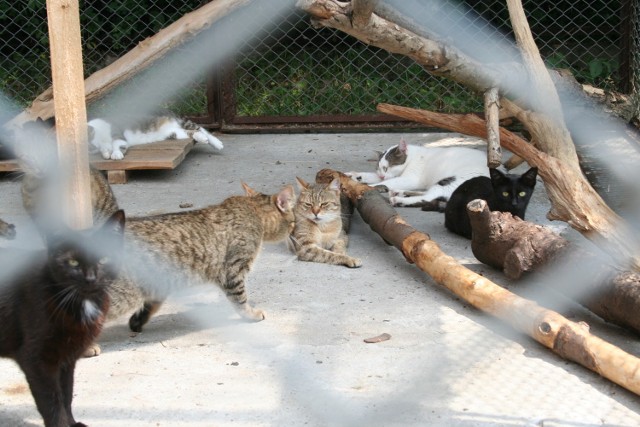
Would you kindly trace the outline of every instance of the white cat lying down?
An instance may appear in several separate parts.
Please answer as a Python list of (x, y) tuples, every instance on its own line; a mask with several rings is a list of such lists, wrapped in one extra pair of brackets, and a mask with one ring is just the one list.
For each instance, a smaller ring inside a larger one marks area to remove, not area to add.
[(377, 172), (348, 172), (347, 175), (356, 180), (370, 185), (383, 186), (389, 189), (390, 196), (389, 200), (393, 206), (416, 207), (423, 207), (423, 210), (434, 210), (443, 211), (447, 201), (455, 189), (465, 181), (476, 176), (489, 176), (489, 170), (487, 166), (486, 153), (480, 150), (466, 147), (428, 147), (408, 144), (402, 139), (399, 144), (391, 147), (383, 153), (379, 153), (379, 159)]
[(117, 132), (112, 124), (103, 119), (94, 119), (88, 122), (89, 142), (94, 149), (100, 152), (103, 158), (117, 160), (123, 159), (128, 147), (143, 144), (170, 139), (180, 139), (191, 138), (197, 143), (207, 143), (220, 150), (223, 148), (223, 143), (200, 126), (190, 121), (167, 115), (160, 115), (139, 123), (134, 127), (127, 128), (121, 132)]

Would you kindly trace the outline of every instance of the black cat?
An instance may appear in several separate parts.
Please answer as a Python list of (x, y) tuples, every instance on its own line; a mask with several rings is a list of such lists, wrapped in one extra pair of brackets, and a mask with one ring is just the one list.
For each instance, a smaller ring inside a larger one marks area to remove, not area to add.
[(452, 194), (445, 207), (445, 227), (452, 232), (471, 239), (472, 232), (466, 206), (469, 202), (475, 199), (482, 199), (486, 201), (490, 210), (508, 212), (522, 219), (525, 219), (525, 212), (536, 184), (537, 168), (533, 167), (521, 175), (505, 174), (496, 169), (490, 169), (490, 178), (482, 176), (470, 179), (461, 184)]
[(71, 409), (76, 361), (80, 358), (84, 351), (99, 336), (109, 305), (107, 287), (116, 278), (120, 268), (124, 226), (124, 213), (120, 210), (113, 214), (104, 225), (97, 229), (82, 231), (67, 230), (47, 234), (47, 252), (10, 250), (0, 251), (0, 356), (14, 359), (24, 373), (39, 411), (43, 418), (46, 427), (81, 427), (86, 425), (75, 421)]

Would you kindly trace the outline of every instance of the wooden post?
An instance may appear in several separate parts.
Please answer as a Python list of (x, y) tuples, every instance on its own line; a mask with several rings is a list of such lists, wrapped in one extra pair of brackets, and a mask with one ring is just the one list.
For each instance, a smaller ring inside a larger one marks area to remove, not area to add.
[(92, 224), (92, 216), (87, 139), (87, 121), (85, 99), (79, 12), (79, 0), (47, 0), (47, 10), (51, 57), (53, 90), (56, 115), (56, 129), (58, 148), (59, 169), (64, 183), (63, 204), (68, 225), (77, 229), (89, 228)]
[(484, 98), (485, 119), (487, 130), (487, 164), (489, 168), (496, 168), (501, 165), (502, 159), (502, 153), (500, 143), (499, 104), (499, 89), (495, 87), (485, 91)]

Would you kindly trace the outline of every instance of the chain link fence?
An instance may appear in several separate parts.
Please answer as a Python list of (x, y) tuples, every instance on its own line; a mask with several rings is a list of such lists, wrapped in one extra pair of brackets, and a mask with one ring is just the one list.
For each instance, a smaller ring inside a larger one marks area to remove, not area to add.
[[(407, 58), (372, 47), (332, 29), (313, 29), (306, 15), (294, 9), (289, 16), (274, 23), (265, 23), (265, 32), (261, 39), (249, 41), (234, 59), (233, 78), (236, 115), (253, 117), (268, 116), (355, 115), (374, 114), (377, 102), (388, 102), (447, 112), (478, 111), (481, 107), (479, 97), (456, 83), (432, 76)], [(578, 80), (606, 89), (638, 88), (638, 0), (552, 0), (544, 1), (524, 0), (523, 4), (540, 51), (549, 66), (569, 69)], [(207, 1), (189, 0), (176, 3), (151, 0), (128, 0), (114, 1), (98, 0), (81, 4), (81, 22), (84, 47), (84, 67), (87, 76), (124, 54), (138, 43)], [(0, 58), (0, 91), (24, 107), (51, 84), (45, 0), (0, 0), (0, 34), (2, 54)], [(474, 28), (491, 31), (503, 38), (512, 39), (508, 12), (504, 0), (445, 0), (448, 6), (471, 18)], [(206, 80), (204, 76), (168, 107), (183, 115), (207, 115)]]

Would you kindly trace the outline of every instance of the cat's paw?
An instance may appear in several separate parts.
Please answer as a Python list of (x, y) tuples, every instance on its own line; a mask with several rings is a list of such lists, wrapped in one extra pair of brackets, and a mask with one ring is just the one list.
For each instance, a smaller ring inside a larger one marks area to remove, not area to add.
[(102, 149), (100, 152), (102, 157), (107, 160), (111, 159), (112, 152), (110, 151), (112, 150)]
[(358, 258), (350, 258), (345, 265), (350, 268), (358, 268), (362, 266), (362, 261)]
[(95, 357), (101, 354), (101, 348), (97, 343), (93, 343), (83, 352), (82, 357), (86, 358)]
[(252, 307), (248, 304), (245, 304), (239, 309), (239, 313), (245, 320), (253, 322), (258, 322), (264, 320), (266, 317), (264, 311)]
[(208, 140), (209, 144), (219, 150), (222, 150), (224, 146), (222, 142), (217, 138), (211, 135), (209, 135)]
[(117, 150), (111, 154), (111, 159), (114, 160), (121, 160), (124, 158), (124, 154), (121, 151)]

